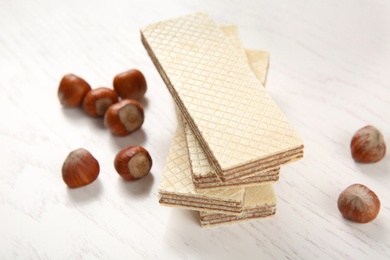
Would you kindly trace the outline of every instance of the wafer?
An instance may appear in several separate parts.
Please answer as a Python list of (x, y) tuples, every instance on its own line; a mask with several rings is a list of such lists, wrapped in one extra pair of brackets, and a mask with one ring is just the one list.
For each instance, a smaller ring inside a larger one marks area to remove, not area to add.
[(179, 114), (178, 119), (179, 121), (177, 130), (172, 143), (163, 173), (161, 178), (158, 193), (159, 191), (159, 200), (160, 204), (194, 210), (206, 210), (214, 212), (218, 212), (234, 214), (238, 214), (242, 212), (243, 201), (245, 189), (239, 188), (200, 191), (196, 191), (193, 184), (191, 176), (191, 166), (190, 166), (183, 125)]
[(262, 218), (274, 215), (276, 211), (276, 197), (272, 185), (262, 185), (264, 186), (246, 188), (246, 193), (244, 199), (244, 203), (243, 210), (242, 214), (238, 215), (230, 215), (226, 214), (214, 213), (203, 211), (199, 212), (201, 226), (211, 226), (230, 223), (247, 220), (255, 218)]
[(248, 64), (250, 65), (251, 69), (254, 73), (257, 78), (265, 88), (266, 83), (268, 67), (269, 67), (269, 54), (267, 51), (259, 50), (245, 50), (247, 59), (248, 59)]
[(263, 86), (265, 87), (266, 78), (269, 65), (269, 55), (267, 51), (261, 50), (248, 50), (244, 48), (240, 39), (238, 30), (237, 26), (233, 25), (221, 25), (220, 28), (224, 34), (231, 42), (236, 49), (240, 52), (243, 59), (247, 61), (252, 71)]
[(235, 179), (225, 182), (221, 182), (217, 175), (215, 171), (210, 165), (206, 157), (206, 156), (192, 132), (189, 128), (186, 123), (184, 123), (185, 129), (185, 133), (189, 154), (190, 162), (192, 170), (192, 177), (194, 185), (197, 190), (204, 189), (219, 189), (223, 187), (232, 187), (253, 186), (266, 183), (278, 181), (280, 168), (278, 167), (274, 169), (264, 172), (260, 172), (254, 175), (250, 175), (250, 177), (244, 178)]
[[(194, 194), (190, 192), (188, 193), (191, 195), (186, 194), (184, 197), (183, 193), (167, 192), (167, 188), (161, 185), (160, 192), (160, 201), (162, 201), (162, 204), (193, 209), (199, 207), (199, 203), (205, 203), (205, 201), (214, 199), (206, 194), (198, 193), (196, 194), (204, 199), (199, 201), (199, 198), (190, 194)], [(257, 176), (253, 176), (253, 178), (249, 178), (228, 183), (221, 183), (215, 174), (211, 172), (208, 176), (202, 176), (199, 180), (198, 177), (194, 183), (194, 187), (197, 188), (198, 180), (200, 188), (221, 188), (221, 187), (245, 185), (247, 186), (252, 185), (259, 185), (259, 182), (267, 181), (261, 177), (260, 180)], [(229, 36), (231, 41), (234, 41), (236, 48), (243, 48), (240, 41), (238, 36), (238, 32), (236, 27), (231, 25), (232, 26), (224, 26), (220, 27), (223, 28), (225, 35)], [(170, 153), (169, 157), (172, 158), (177, 151), (174, 150), (173, 146), (177, 146), (181, 139), (176, 137), (178, 141), (173, 143)], [(164, 178), (169, 176), (169, 174), (165, 173), (168, 169), (168, 166), (164, 172)], [(249, 56), (254, 54), (245, 52), (245, 55)], [(253, 62), (253, 57), (246, 57), (252, 62)], [(177, 135), (183, 133), (179, 129)], [(180, 128), (183, 122), (179, 120)], [(188, 178), (184, 181), (188, 184)], [(175, 165), (181, 164), (176, 161)], [(188, 187), (187, 191), (192, 189)], [(175, 186), (179, 189), (182, 187)], [(207, 159), (205, 162), (208, 165)], [(258, 67), (255, 69), (260, 70)], [(191, 171), (191, 172), (193, 176), (193, 171)], [(265, 72), (261, 72), (264, 74)], [(175, 156), (179, 157), (178, 155)]]
[[(242, 187), (253, 186), (261, 184), (274, 182), (279, 179), (279, 168), (274, 169), (267, 172), (254, 175), (247, 178), (236, 179), (226, 182), (221, 182), (208, 162), (199, 144), (189, 128), (185, 126), (185, 130), (190, 161), (192, 168), (192, 175), (195, 189), (219, 189), (223, 187)], [(246, 57), (253, 73), (257, 76), (259, 80), (264, 80), (266, 76), (268, 68), (269, 56), (266, 51), (256, 50), (245, 50), (240, 39), (237, 27), (234, 25), (220, 26), (220, 27), (224, 34), (233, 44), (237, 49), (242, 50), (242, 54)]]
[(166, 84), (182, 114), (205, 153), (207, 158), (221, 180), (225, 181), (255, 174), (259, 171), (267, 171), (303, 157), (303, 144), (296, 132), (284, 115), (250, 70), (249, 66), (223, 33), (208, 15), (201, 13), (153, 24), (141, 30), (143, 43), (156, 67)]
[(240, 39), (238, 30), (237, 26), (233, 25), (220, 25), (219, 27), (225, 36), (235, 48), (240, 55), (241, 55), (241, 59), (242, 59), (246, 62), (248, 62), (248, 59), (246, 55), (246, 52), (244, 48)]

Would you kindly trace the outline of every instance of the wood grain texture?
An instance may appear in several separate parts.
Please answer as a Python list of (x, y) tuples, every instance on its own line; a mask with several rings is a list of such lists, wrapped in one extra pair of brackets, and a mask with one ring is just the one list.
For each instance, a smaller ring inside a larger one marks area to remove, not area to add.
[[(390, 259), (390, 155), (377, 164), (363, 165), (355, 163), (350, 156), (349, 143), (354, 132), (364, 125), (371, 124), (379, 128), (390, 146), (390, 117), (386, 114), (390, 109), (390, 4), (386, 0), (330, 1), (212, 1), (98, 1), (0, 0), (0, 116), (0, 259), (214, 259), (218, 258), (277, 259)], [(267, 90), (303, 138), (305, 145), (305, 159), (282, 168), (280, 178), (274, 189), (278, 198), (276, 215), (271, 218), (206, 229), (200, 229), (196, 213), (188, 211), (163, 207), (158, 204), (157, 188), (177, 123), (173, 101), (141, 43), (139, 29), (153, 22), (192, 13), (207, 12), (220, 24), (237, 24), (245, 48), (267, 50), (270, 54), (270, 66), (267, 81)], [(56, 95), (60, 78), (67, 73), (75, 73), (89, 82), (93, 88), (111, 85), (115, 75), (132, 67), (143, 71), (148, 83), (148, 90), (142, 103), (145, 108), (145, 122), (141, 130), (127, 137), (113, 137), (104, 126), (102, 120), (88, 117), (81, 109), (62, 109)], [(383, 205), (376, 221), (363, 225), (355, 224), (343, 219), (337, 208), (337, 199), (340, 192), (352, 183), (362, 183), (376, 192)], [(87, 187), (71, 190), (61, 180), (61, 166), (68, 152), (79, 147), (87, 148), (99, 161), (102, 170), (97, 180)], [(141, 145), (148, 149), (154, 161), (151, 174), (139, 181), (130, 183), (122, 180), (113, 167), (114, 158), (119, 149), (132, 144)]]

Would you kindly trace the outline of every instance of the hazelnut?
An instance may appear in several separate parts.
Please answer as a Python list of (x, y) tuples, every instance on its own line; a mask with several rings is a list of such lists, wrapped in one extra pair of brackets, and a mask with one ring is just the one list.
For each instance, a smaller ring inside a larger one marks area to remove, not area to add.
[(140, 71), (136, 69), (131, 69), (133, 70), (126, 71), (119, 74), (115, 77), (113, 82), (113, 86), (115, 90), (122, 99), (134, 99), (139, 100), (145, 93), (147, 89), (147, 84), (144, 76)]
[(338, 199), (338, 207), (343, 216), (348, 219), (354, 222), (361, 223), (367, 223), (375, 219), (379, 213), (380, 207), (380, 202), (376, 194), (371, 190), (365, 186), (360, 184), (353, 184), (345, 189), (340, 195)]
[(116, 92), (112, 89), (104, 87), (100, 87), (100, 88), (93, 89), (87, 93), (83, 101), (83, 107), (87, 114), (91, 115), (92, 116), (104, 116), (105, 113), (108, 108), (108, 107), (117, 102), (118, 102), (118, 97)]
[(100, 169), (98, 161), (94, 158), (90, 152), (83, 148), (80, 148), (73, 151), (68, 155), (63, 164), (62, 169), (62, 176), (65, 183), (71, 188), (75, 188), (87, 185), (91, 183), (98, 177)]
[(134, 180), (139, 179), (143, 177), (149, 173), (152, 166), (152, 160), (147, 150), (140, 146), (130, 146), (121, 150), (116, 156), (114, 161), (114, 165), (116, 170), (120, 176), (127, 180)]
[(142, 125), (144, 121), (144, 113), (142, 107), (137, 101), (128, 99), (124, 99), (110, 106), (107, 110), (104, 119), (105, 124), (110, 130), (114, 135), (125, 136), (139, 129)]
[(373, 126), (369, 125), (358, 130), (354, 135), (351, 141), (350, 148), (351, 146), (351, 153), (354, 160), (358, 162), (365, 163), (372, 163), (380, 161), (385, 155), (386, 151), (386, 147), (383, 136), (380, 131)]
[(66, 107), (73, 107), (80, 106), (85, 96), (91, 89), (90, 85), (83, 79), (73, 74), (67, 74), (61, 79), (58, 90), (58, 97), (62, 105)]

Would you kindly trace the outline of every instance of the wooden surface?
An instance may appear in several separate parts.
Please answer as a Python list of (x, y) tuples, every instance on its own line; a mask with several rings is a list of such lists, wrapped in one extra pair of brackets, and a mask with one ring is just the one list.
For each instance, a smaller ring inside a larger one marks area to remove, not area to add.
[[(390, 4), (387, 0), (335, 1), (221, 1), (98, 1), (0, 0), (0, 242), (0, 259), (217, 259), (221, 258), (264, 259), (390, 259), (390, 155), (377, 164), (363, 165), (355, 163), (350, 156), (349, 144), (354, 131), (369, 123), (379, 128), (390, 146)], [(195, 213), (158, 205), (157, 187), (177, 123), (172, 99), (141, 43), (139, 29), (150, 23), (199, 11), (207, 12), (220, 24), (237, 24), (245, 48), (268, 50), (272, 59), (266, 87), (271, 95), (301, 135), (305, 143), (305, 159), (282, 168), (280, 180), (275, 186), (278, 200), (276, 217), (214, 228), (200, 229)], [(64, 74), (71, 72), (81, 76), (94, 87), (111, 86), (114, 75), (131, 68), (137, 68), (144, 72), (149, 88), (144, 103), (146, 119), (141, 130), (128, 137), (113, 137), (99, 119), (90, 118), (80, 109), (62, 109), (57, 98), (58, 82)], [(336, 204), (339, 193), (352, 183), (363, 183), (376, 192), (383, 204), (376, 221), (363, 225), (355, 224), (342, 218)], [(100, 177), (91, 185), (78, 189), (68, 189), (61, 179), (61, 166), (68, 152), (79, 147), (85, 147), (99, 160), (101, 168)], [(133, 183), (124, 182), (114, 170), (112, 159), (121, 148), (132, 144), (139, 144), (150, 150), (154, 163), (150, 176)]]

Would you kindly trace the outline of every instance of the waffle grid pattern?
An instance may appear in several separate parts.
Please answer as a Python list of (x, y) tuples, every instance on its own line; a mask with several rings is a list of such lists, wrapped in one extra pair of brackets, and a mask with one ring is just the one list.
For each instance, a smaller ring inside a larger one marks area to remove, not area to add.
[(200, 211), (199, 214), (200, 218), (200, 222), (202, 226), (212, 226), (220, 224), (236, 222), (251, 219), (268, 217), (274, 215), (276, 211), (276, 197), (272, 185), (266, 185), (259, 187), (253, 187), (247, 188), (244, 200), (244, 204), (242, 213), (238, 215), (230, 214), (219, 213), (207, 211)]
[[(246, 188), (246, 193), (244, 199), (243, 211), (242, 214), (252, 214), (258, 212), (258, 211), (269, 210), (276, 207), (276, 196), (272, 185), (264, 185), (262, 186), (254, 187), (250, 187)], [(201, 217), (204, 218), (208, 216), (211, 217), (218, 214), (210, 212), (205, 211), (201, 211), (200, 214)]]
[(302, 146), (302, 142), (277, 106), (266, 92), (260, 86), (259, 82), (250, 70), (248, 64), (242, 59), (240, 54), (211, 19), (206, 14), (198, 14), (164, 22), (145, 28), (142, 33), (149, 46), (172, 85), (167, 87), (174, 88), (173, 94), (177, 94), (176, 101), (180, 102), (179, 108), (194, 120), (195, 125), (191, 125), (199, 141), (203, 141), (202, 146), (206, 153), (212, 157), (222, 170), (240, 166), (262, 158)]
[(251, 68), (255, 75), (265, 88), (266, 79), (269, 63), (269, 56), (268, 52), (260, 50), (245, 50), (248, 61), (249, 64)]
[(166, 163), (160, 182), (159, 191), (160, 196), (167, 195), (169, 198), (172, 194), (178, 198), (182, 197), (182, 198), (190, 196), (194, 198), (206, 198), (211, 200), (209, 201), (235, 201), (239, 203), (242, 203), (244, 197), (245, 189), (241, 188), (196, 191), (192, 181), (191, 172), (191, 167), (189, 161), (184, 132), (183, 122), (180, 119), (178, 126)]

